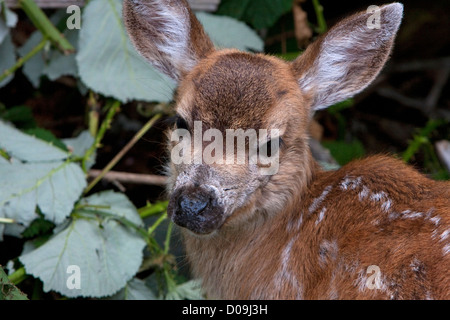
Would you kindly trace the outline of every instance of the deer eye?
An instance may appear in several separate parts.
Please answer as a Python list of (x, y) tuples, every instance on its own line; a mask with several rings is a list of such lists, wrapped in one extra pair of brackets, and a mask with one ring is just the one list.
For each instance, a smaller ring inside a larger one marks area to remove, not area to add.
[[(272, 151), (273, 153), (272, 146), (272, 141), (270, 138), (263, 146), (265, 153), (266, 156), (268, 157), (272, 157)], [(281, 137), (280, 137), (276, 138), (278, 145), (277, 151), (278, 150), (284, 145), (284, 143)], [(258, 151), (259, 153), (259, 150)]]
[(179, 116), (177, 116), (176, 123), (176, 125), (178, 129), (182, 129), (189, 130), (189, 127), (187, 122), (186, 121), (186, 120)]

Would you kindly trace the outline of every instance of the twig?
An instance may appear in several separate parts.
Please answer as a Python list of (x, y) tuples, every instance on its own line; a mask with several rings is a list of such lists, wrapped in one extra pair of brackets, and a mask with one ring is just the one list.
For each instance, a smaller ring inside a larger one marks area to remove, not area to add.
[[(111, 104), (108, 110), (107, 114), (98, 131), (95, 136), (95, 140), (91, 147), (87, 150), (83, 157), (82, 166), (84, 171), (86, 172), (86, 166), (87, 162), (96, 149), (100, 147), (101, 140), (102, 140), (107, 129), (109, 129), (113, 118), (120, 110), (120, 101), (116, 101)], [(90, 112), (90, 128), (92, 125), (93, 117)]]
[[(121, 183), (140, 184), (153, 185), (164, 186), (167, 181), (167, 177), (163, 176), (144, 174), (130, 173), (126, 172), (110, 171), (103, 176), (103, 180), (110, 181), (110, 182), (114, 181), (118, 181)], [(88, 178), (96, 178), (101, 175), (102, 171), (93, 169), (88, 172)]]
[(313, 4), (317, 19), (318, 26), (317, 28), (317, 32), (320, 34), (322, 34), (326, 32), (328, 28), (327, 25), (326, 21), (324, 17), (323, 11), (323, 7), (319, 2), (319, 0), (313, 0), (312, 2)]
[(161, 116), (161, 114), (157, 114), (148, 121), (140, 131), (135, 134), (135, 135), (124, 147), (106, 166), (101, 172), (87, 187), (84, 191), (85, 195), (109, 172), (136, 143), (154, 124)]

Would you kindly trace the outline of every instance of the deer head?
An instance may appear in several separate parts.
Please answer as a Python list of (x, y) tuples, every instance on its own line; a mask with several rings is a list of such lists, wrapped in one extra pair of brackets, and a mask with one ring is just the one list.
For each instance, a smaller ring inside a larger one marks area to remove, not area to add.
[[(185, 0), (125, 0), (123, 10), (125, 24), (132, 42), (140, 54), (156, 68), (177, 82), (176, 103), (177, 122), (167, 135), (173, 138), (174, 131), (183, 136), (184, 148), (179, 148), (179, 140), (169, 142), (169, 152), (186, 160), (171, 163), (170, 196), (168, 214), (174, 222), (196, 234), (203, 235), (239, 228), (251, 221), (259, 222), (277, 213), (291, 201), (294, 195), (302, 194), (313, 177), (315, 164), (311, 157), (308, 145), (308, 124), (314, 112), (353, 96), (369, 85), (379, 73), (389, 56), (403, 13), (403, 5), (395, 3), (380, 7), (380, 28), (369, 28), (368, 23), (371, 13), (361, 12), (343, 20), (316, 41), (294, 61), (289, 63), (274, 57), (231, 50), (216, 50)], [(228, 138), (227, 133), (234, 133), (242, 145), (249, 149), (244, 161), (237, 161), (238, 146), (225, 143)], [(277, 168), (269, 174), (263, 169), (268, 167)], [(205, 154), (216, 161), (205, 161)], [(256, 153), (249, 150), (257, 143)], [(196, 132), (201, 138), (191, 138)]]

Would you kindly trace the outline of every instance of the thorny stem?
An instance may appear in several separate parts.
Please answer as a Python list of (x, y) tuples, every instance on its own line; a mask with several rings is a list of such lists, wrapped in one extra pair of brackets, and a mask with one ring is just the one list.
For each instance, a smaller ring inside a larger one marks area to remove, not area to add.
[(142, 219), (167, 211), (168, 201), (161, 201), (163, 202), (159, 202), (152, 204), (148, 204), (144, 207), (138, 209), (138, 213)]
[(27, 276), (27, 275), (24, 267), (22, 267), (18, 269), (10, 275), (8, 277), (9, 281), (10, 281), (15, 285), (19, 284), (21, 282), (28, 277)]
[(74, 47), (67, 40), (52, 23), (45, 14), (38, 6), (33, 0), (19, 0), (20, 6), (38, 30), (43, 34), (44, 38), (48, 38), (55, 46), (65, 54), (69, 54), (75, 51)]
[(21, 67), (31, 58), (43, 49), (46, 44), (48, 40), (48, 38), (44, 36), (42, 40), (39, 43), (39, 44), (34, 47), (31, 51), (21, 58), (19, 58), (15, 64), (10, 68), (4, 71), (0, 76), (0, 82), (10, 75), (12, 75), (15, 71)]
[(95, 136), (95, 140), (91, 147), (88, 149), (83, 157), (82, 164), (83, 171), (87, 173), (87, 162), (91, 156), (95, 151), (95, 150), (99, 148), (101, 144), (101, 140), (102, 140), (106, 132), (106, 130), (110, 128), (113, 117), (120, 111), (120, 101), (116, 101), (108, 108), (108, 112), (97, 133)]
[[(84, 194), (86, 194), (102, 179), (104, 175), (112, 169), (122, 158), (136, 143), (154, 124), (161, 116), (161, 114), (157, 114), (148, 121), (141, 130), (139, 130), (131, 140), (124, 147), (106, 166), (102, 171), (101, 174), (96, 177), (88, 186), (84, 191)], [(98, 132), (100, 133), (101, 128)]]

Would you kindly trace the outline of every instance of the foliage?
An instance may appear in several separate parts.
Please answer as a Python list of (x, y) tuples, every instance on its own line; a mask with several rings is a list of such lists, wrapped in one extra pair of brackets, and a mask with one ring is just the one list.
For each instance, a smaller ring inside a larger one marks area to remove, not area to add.
[[(0, 2), (0, 88), (10, 82), (19, 67), (35, 88), (39, 88), (44, 77), (52, 81), (64, 76), (70, 76), (76, 79), (80, 91), (90, 95), (90, 103), (106, 105), (102, 113), (89, 113), (88, 128), (74, 138), (60, 140), (48, 131), (38, 127), (28, 106), (3, 107), (0, 103), (0, 168), (0, 241), (6, 235), (27, 239), (23, 253), (8, 265), (11, 270), (10, 277), (16, 284), (31, 276), (42, 280), (44, 292), (53, 291), (67, 297), (110, 297), (115, 299), (200, 298), (199, 286), (177, 277), (170, 251), (171, 224), (167, 229), (165, 242), (162, 247), (155, 238), (155, 231), (166, 218), (167, 202), (161, 202), (138, 209), (124, 194), (106, 190), (98, 193), (90, 194), (90, 189), (101, 179), (96, 179), (87, 186), (86, 173), (95, 163), (96, 152), (114, 117), (120, 110), (120, 104), (133, 100), (167, 102), (171, 100), (175, 84), (144, 61), (131, 45), (121, 20), (122, 0), (92, 0), (83, 8), (81, 29), (67, 30), (65, 22), (68, 17), (64, 10), (56, 10), (50, 18), (30, 0), (20, 2), (24, 11), (37, 28), (22, 47), (14, 48), (9, 31), (17, 25), (17, 15)], [(263, 51), (263, 42), (256, 33), (243, 23), (231, 18), (198, 12), (198, 17), (215, 44), (220, 47), (234, 47), (242, 50)], [(138, 272), (150, 267), (158, 279), (156, 286), (150, 287), (147, 282), (135, 277)], [(133, 143), (148, 130), (160, 115), (156, 115), (136, 137)], [(144, 224), (143, 217), (160, 216), (156, 222), (148, 226)], [(121, 157), (117, 157), (103, 173), (111, 169)], [(162, 261), (147, 267), (149, 261)], [(100, 125), (97, 120), (100, 116), (104, 119)]]
[[(163, 105), (171, 101), (175, 85), (171, 80), (151, 67), (135, 50), (129, 40), (121, 20), (122, 0), (89, 0), (82, 11), (82, 28), (70, 30), (65, 26), (68, 15), (64, 10), (53, 10), (50, 18), (30, 0), (19, 1), (23, 10), (36, 29), (20, 48), (15, 48), (10, 31), (18, 25), (18, 16), (0, 1), (0, 87), (7, 86), (14, 78), (16, 71), (20, 69), (38, 93), (43, 83), (57, 80), (64, 76), (75, 80), (78, 91), (86, 98), (86, 127), (78, 131), (75, 137), (63, 139), (57, 137), (47, 130), (39, 128), (29, 106), (21, 105), (5, 107), (0, 101), (0, 188), (0, 242), (5, 235), (24, 239), (23, 251), (8, 263), (9, 277), (0, 269), (0, 299), (21, 299), (26, 297), (14, 285), (20, 286), (23, 281), (42, 282), (44, 292), (53, 292), (64, 298), (88, 297), (110, 299), (203, 299), (198, 281), (183, 278), (179, 273), (171, 249), (172, 225), (166, 217), (167, 200), (137, 208), (125, 194), (111, 190), (93, 191), (97, 183), (120, 159), (127, 150), (123, 149), (103, 168), (101, 176), (88, 183), (86, 174), (96, 163), (96, 156), (102, 146), (102, 142), (123, 104), (134, 101)], [(265, 44), (256, 31), (273, 28), (284, 14), (291, 10), (293, 0), (223, 0), (216, 14), (197, 12), (196, 15), (217, 47), (261, 52)], [(343, 113), (354, 105), (353, 100), (348, 100), (330, 108), (328, 112), (338, 124), (338, 141), (324, 142), (341, 166), (366, 151), (359, 141), (345, 142), (346, 123)], [(430, 123), (412, 142), (405, 154), (405, 161), (410, 159), (420, 148), (429, 149), (430, 144), (427, 138), (436, 127), (436, 123)], [(151, 112), (153, 116), (130, 141), (129, 148), (150, 129), (161, 114), (156, 109)], [(317, 18), (316, 34), (324, 33), (327, 28), (319, 1), (313, 0)], [(296, 57), (300, 52), (283, 52), (277, 56), (288, 59)], [(157, 240), (156, 233), (164, 236), (164, 241)], [(436, 157), (431, 150), (430, 158)]]
[(218, 10), (219, 14), (227, 15), (246, 22), (253, 26), (256, 29), (268, 28), (274, 25), (275, 22), (284, 14), (290, 11), (292, 7), (292, 0), (238, 0), (223, 0)]
[(27, 300), (27, 299), (26, 295), (22, 292), (10, 282), (8, 278), (1, 265), (0, 266), (0, 300)]

